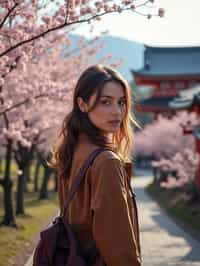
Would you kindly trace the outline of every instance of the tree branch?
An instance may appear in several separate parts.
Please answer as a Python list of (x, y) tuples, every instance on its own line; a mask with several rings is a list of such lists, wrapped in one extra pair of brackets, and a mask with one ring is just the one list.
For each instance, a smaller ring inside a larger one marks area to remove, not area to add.
[[(26, 99), (21, 102), (15, 104), (10, 107), (7, 108), (0, 112), (0, 116), (3, 115), (5, 115), (7, 112), (12, 110), (18, 107), (19, 107), (24, 104), (29, 102), (30, 100), (30, 98), (28, 98)], [(47, 94), (40, 94), (32, 98), (34, 99), (43, 98), (41, 97), (46, 97), (49, 95)]]
[(66, 8), (66, 12), (65, 23), (69, 23), (68, 22), (69, 8), (69, 1), (67, 1)]
[[(68, 23), (69, 22), (64, 22), (64, 23), (49, 29), (33, 37), (20, 42), (12, 46), (0, 54), (0, 58), (1, 57), (5, 55), (18, 47), (33, 41), (39, 38), (43, 37), (49, 33), (63, 28), (67, 26), (69, 26), (82, 23), (88, 23), (93, 20), (106, 14), (113, 13), (117, 13), (120, 11), (112, 10), (110, 11), (106, 11), (96, 15), (90, 17), (86, 19), (83, 19), (75, 21)], [(150, 1), (148, 0), (143, 3), (136, 6), (134, 7), (137, 8), (143, 6), (144, 6)], [(132, 10), (131, 7), (129, 7), (121, 9), (121, 12), (129, 10)], [(137, 13), (146, 17), (148, 16), (148, 15), (137, 12), (134, 9), (133, 12)]]
[[(69, 57), (73, 54), (74, 54), (80, 50), (78, 46), (77, 48), (75, 48), (70, 51), (65, 53), (65, 56)], [(94, 44), (95, 40), (96, 39), (93, 39), (86, 42), (86, 43), (88, 46)]]
[(146, 6), (149, 2), (150, 4), (150, 0), (146, 0), (146, 1), (142, 3), (137, 5), (136, 8), (138, 8), (144, 6)]
[(18, 3), (14, 3), (16, 4), (10, 9), (8, 9), (8, 12), (5, 16), (0, 24), (0, 28), (2, 28), (7, 19), (13, 11), (18, 5)]

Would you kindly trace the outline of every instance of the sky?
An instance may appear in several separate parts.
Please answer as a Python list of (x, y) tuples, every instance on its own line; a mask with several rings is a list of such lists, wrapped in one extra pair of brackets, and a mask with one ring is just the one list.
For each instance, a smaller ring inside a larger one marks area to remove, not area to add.
[(73, 32), (87, 37), (91, 37), (103, 31), (108, 30), (110, 35), (112, 35), (146, 44), (157, 46), (200, 46), (200, 0), (155, 0), (155, 2), (152, 6), (152, 8), (145, 9), (144, 11), (148, 10), (155, 13), (157, 9), (155, 7), (160, 7), (164, 8), (166, 13), (164, 18), (154, 17), (151, 19), (147, 19), (142, 16), (130, 11), (119, 14), (105, 15), (101, 21), (95, 22), (93, 33), (90, 33), (88, 24), (81, 25)]

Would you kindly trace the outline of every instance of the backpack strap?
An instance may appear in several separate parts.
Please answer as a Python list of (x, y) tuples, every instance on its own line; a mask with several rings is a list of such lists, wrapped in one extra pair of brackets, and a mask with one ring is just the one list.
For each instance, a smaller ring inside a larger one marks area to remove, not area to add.
[(82, 166), (79, 171), (76, 177), (68, 194), (65, 202), (63, 210), (62, 210), (60, 215), (63, 219), (65, 216), (65, 215), (70, 203), (78, 188), (85, 176), (85, 174), (89, 167), (93, 162), (97, 155), (101, 152), (107, 150), (106, 148), (97, 148), (91, 153)]

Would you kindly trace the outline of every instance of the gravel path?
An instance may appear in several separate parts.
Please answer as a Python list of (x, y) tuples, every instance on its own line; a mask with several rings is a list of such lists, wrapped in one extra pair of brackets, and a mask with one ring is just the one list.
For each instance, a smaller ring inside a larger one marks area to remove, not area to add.
[(133, 182), (134, 189), (136, 194), (136, 198), (138, 206), (140, 228), (141, 234), (141, 241), (143, 261), (143, 266), (200, 266), (200, 242), (194, 239), (182, 229), (162, 210), (160, 208), (156, 202), (146, 193), (145, 188), (152, 179), (152, 177), (143, 172), (140, 177), (134, 179)]

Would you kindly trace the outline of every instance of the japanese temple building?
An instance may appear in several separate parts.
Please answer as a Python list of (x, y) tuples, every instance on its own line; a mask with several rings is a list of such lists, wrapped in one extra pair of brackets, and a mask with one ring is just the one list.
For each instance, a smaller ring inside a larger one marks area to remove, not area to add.
[(198, 84), (200, 84), (200, 47), (155, 47), (145, 46), (144, 55), (144, 65), (142, 69), (136, 70), (131, 70), (134, 78), (134, 83), (138, 86), (148, 86), (153, 88), (153, 91), (151, 97), (140, 102), (137, 106), (137, 111), (142, 112), (149, 112), (153, 113), (155, 117), (160, 113), (167, 115), (172, 115), (175, 111), (169, 104), (174, 98), (180, 95), (180, 91), (190, 88), (194, 87)]

